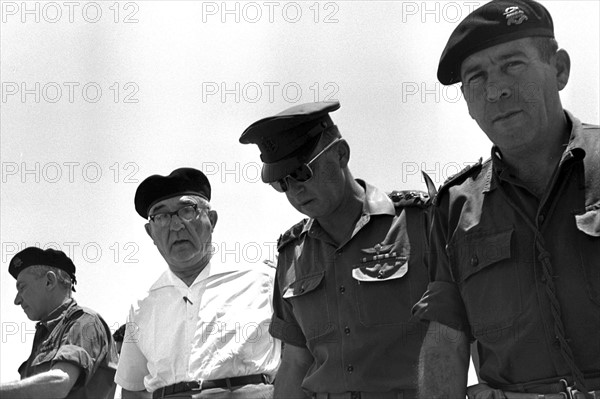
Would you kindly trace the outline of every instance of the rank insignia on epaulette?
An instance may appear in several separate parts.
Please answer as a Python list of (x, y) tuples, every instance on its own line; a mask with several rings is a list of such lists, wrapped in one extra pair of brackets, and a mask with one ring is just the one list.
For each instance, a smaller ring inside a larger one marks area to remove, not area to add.
[(408, 270), (407, 257), (391, 250), (394, 244), (386, 245), (377, 244), (372, 248), (361, 249), (361, 252), (369, 255), (362, 258), (359, 264), (354, 265), (352, 272), (353, 278), (359, 281), (379, 281), (399, 278), (405, 275)]

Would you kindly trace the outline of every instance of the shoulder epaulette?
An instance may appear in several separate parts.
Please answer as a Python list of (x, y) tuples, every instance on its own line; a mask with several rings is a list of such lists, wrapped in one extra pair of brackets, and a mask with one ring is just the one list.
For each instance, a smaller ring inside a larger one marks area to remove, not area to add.
[[(482, 158), (478, 158), (480, 159), (475, 163), (467, 166), (463, 169), (457, 173), (451, 176), (442, 184), (434, 201), (434, 205), (439, 203), (439, 198), (441, 198), (442, 194), (454, 185), (459, 184), (465, 181), (470, 175), (476, 174), (480, 172), (482, 167)], [(491, 162), (491, 158), (485, 162)]]
[(277, 248), (279, 252), (284, 246), (285, 246), (289, 243), (297, 239), (300, 235), (304, 227), (308, 220), (307, 217), (293, 226), (280, 236), (277, 243)]
[(387, 194), (393, 203), (396, 208), (401, 207), (415, 207), (426, 208), (430, 205), (431, 199), (428, 193), (416, 190), (405, 190), (399, 191), (395, 190)]

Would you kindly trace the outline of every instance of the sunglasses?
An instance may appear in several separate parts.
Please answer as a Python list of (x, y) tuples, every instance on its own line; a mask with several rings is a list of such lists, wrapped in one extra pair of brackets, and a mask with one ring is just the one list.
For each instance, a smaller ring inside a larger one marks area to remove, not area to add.
[(310, 165), (314, 162), (323, 154), (335, 144), (341, 140), (341, 138), (337, 138), (330, 143), (317, 154), (309, 161), (301, 165), (296, 169), (287, 175), (280, 179), (276, 181), (269, 183), (275, 190), (282, 193), (287, 191), (289, 187), (288, 181), (286, 180), (290, 178), (298, 182), (306, 182), (310, 180), (314, 175), (313, 171)]

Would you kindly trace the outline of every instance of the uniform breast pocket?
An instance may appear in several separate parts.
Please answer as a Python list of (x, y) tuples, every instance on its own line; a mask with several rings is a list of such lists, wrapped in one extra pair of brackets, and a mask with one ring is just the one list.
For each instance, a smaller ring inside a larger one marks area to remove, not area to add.
[(487, 232), (474, 231), (467, 234), (464, 239), (449, 246), (451, 255), (454, 259), (456, 275), (474, 337), (480, 338), (484, 334), (508, 327), (521, 312), (522, 306), (520, 282), (517, 273), (517, 263), (511, 257), (511, 241), (513, 230), (512, 226), (499, 231)]
[(360, 323), (369, 327), (376, 326), (406, 324), (411, 317), (411, 309), (416, 301), (411, 284), (408, 256), (393, 257), (389, 263), (391, 268), (385, 272), (387, 264), (380, 260), (379, 274), (370, 273), (368, 265), (359, 268), (355, 267), (352, 274), (354, 279), (357, 283), (356, 290), (356, 299)]
[(333, 326), (330, 321), (330, 315), (326, 293), (325, 271), (298, 277), (285, 290), (282, 296), (286, 300), (292, 305), (294, 314), (305, 336), (309, 340), (318, 338), (334, 331)]

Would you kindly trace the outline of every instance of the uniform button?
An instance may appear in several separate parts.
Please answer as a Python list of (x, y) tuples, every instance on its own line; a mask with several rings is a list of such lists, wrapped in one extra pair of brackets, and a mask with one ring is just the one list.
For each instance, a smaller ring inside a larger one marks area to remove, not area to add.
[(344, 294), (346, 289), (345, 288), (342, 284), (339, 288), (339, 292), (342, 294)]
[(349, 335), (351, 331), (349, 327), (347, 326), (345, 326), (344, 331), (346, 334), (347, 335)]
[(347, 368), (347, 372), (352, 373), (354, 369), (352, 365), (348, 365)]
[(539, 222), (542, 223), (543, 223), (545, 219), (545, 215), (544, 214), (540, 214), (538, 218)]
[(305, 289), (304, 286), (301, 286), (299, 290), (300, 293), (304, 293)]
[(477, 255), (475, 255), (477, 254), (473, 255), (470, 261), (471, 262), (471, 266), (473, 267), (477, 267), (479, 262)]

